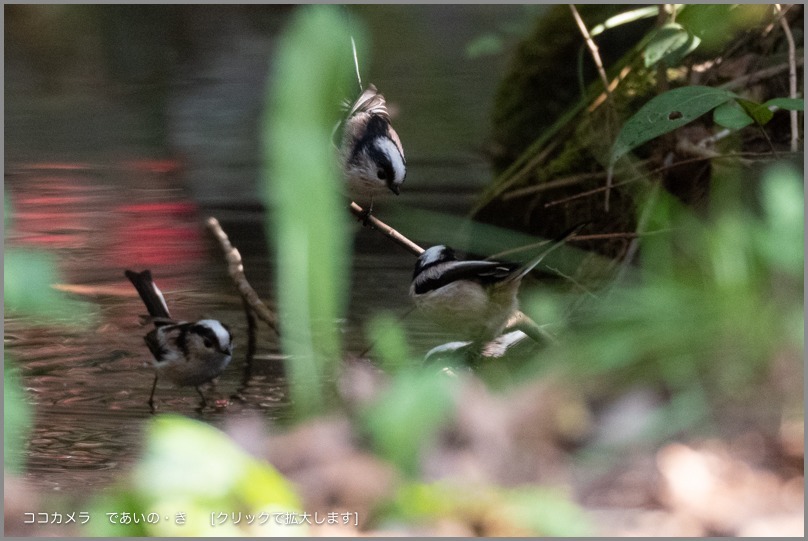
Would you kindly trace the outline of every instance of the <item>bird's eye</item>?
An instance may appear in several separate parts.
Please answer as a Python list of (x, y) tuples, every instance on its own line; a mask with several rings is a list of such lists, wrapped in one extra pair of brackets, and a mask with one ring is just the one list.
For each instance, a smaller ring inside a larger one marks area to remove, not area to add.
[(209, 339), (205, 338), (203, 341), (205, 347), (208, 348), (212, 347), (212, 343)]
[(377, 175), (378, 179), (383, 180), (385, 180), (387, 176), (386, 171), (385, 173), (384, 169), (379, 168), (377, 171)]

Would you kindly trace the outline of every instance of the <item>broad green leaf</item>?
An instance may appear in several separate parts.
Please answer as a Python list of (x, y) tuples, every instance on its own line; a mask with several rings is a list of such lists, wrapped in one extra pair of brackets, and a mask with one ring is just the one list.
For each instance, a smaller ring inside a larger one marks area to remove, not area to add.
[(780, 109), (800, 111), (804, 111), (804, 99), (800, 98), (776, 98), (769, 100), (763, 104), (767, 107), (775, 106)]
[(613, 147), (611, 161), (611, 165), (635, 148), (655, 138), (672, 131), (691, 122), (697, 118), (736, 97), (732, 92), (715, 88), (700, 86), (691, 86), (671, 90), (653, 98), (647, 103), (624, 124)]
[(654, 34), (644, 51), (644, 62), (646, 67), (650, 67), (661, 61), (665, 61), (668, 66), (673, 66), (678, 64), (682, 58), (694, 50), (700, 44), (700, 39), (694, 35), (690, 33), (680, 25), (675, 23), (671, 23), (663, 26)]
[(736, 99), (739, 104), (749, 116), (753, 118), (756, 123), (762, 126), (769, 122), (773, 116), (773, 112), (764, 105), (743, 99)]
[(732, 100), (717, 107), (713, 113), (713, 119), (715, 123), (725, 128), (732, 130), (738, 130), (754, 123), (754, 119), (749, 116), (734, 100)]

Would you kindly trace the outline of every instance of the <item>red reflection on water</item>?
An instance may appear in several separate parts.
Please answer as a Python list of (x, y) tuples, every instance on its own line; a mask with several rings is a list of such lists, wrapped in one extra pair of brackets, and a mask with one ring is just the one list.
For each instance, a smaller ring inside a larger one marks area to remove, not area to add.
[(112, 232), (112, 237), (125, 249), (118, 252), (120, 265), (147, 268), (165, 265), (184, 265), (199, 261), (204, 255), (204, 246), (200, 226), (196, 219), (197, 207), (189, 202), (173, 201), (130, 204), (120, 205), (113, 211), (122, 218)]
[(66, 170), (71, 171), (92, 169), (88, 164), (76, 163), (45, 162), (34, 162), (36, 163), (26, 164), (21, 166), (20, 169), (35, 170)]
[(181, 168), (181, 162), (177, 160), (165, 159), (160, 160), (154, 159), (140, 159), (126, 162), (123, 165), (137, 171), (142, 171), (152, 173), (160, 174), (177, 173)]
[(204, 229), (195, 204), (184, 199), (175, 174), (180, 168), (180, 162), (172, 160), (135, 159), (104, 167), (76, 163), (32, 163), (17, 167), (18, 174), (7, 177), (13, 212), (13, 221), (8, 241), (9, 245), (28, 246), (61, 252), (60, 265), (72, 283), (86, 283), (95, 277), (116, 275), (125, 268), (171, 267), (171, 274), (187, 273), (199, 268), (206, 254), (203, 233)]

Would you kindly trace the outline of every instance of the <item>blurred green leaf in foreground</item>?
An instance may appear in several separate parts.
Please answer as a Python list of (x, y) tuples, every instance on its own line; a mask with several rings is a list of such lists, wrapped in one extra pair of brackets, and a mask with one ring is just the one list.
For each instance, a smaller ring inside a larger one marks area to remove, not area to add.
[[(146, 433), (145, 453), (135, 468), (130, 483), (111, 489), (96, 501), (92, 514), (99, 518), (88, 523), (89, 534), (99, 536), (229, 536), (240, 535), (259, 536), (272, 535), (295, 536), (306, 535), (306, 525), (286, 525), (278, 523), (277, 517), (298, 514), (301, 508), (298, 498), (290, 484), (272, 466), (253, 457), (239, 447), (225, 434), (205, 423), (174, 415), (160, 415), (149, 424)], [(141, 519), (137, 522), (123, 520), (124, 512), (139, 518), (156, 513), (157, 520), (153, 522)], [(108, 519), (108, 513), (115, 513), (117, 517)]]
[(269, 211), (268, 238), (273, 239), (277, 265), (277, 300), (281, 324), (282, 347), (290, 355), (291, 391), (293, 404), (299, 416), (322, 412), (332, 395), (333, 372), (341, 358), (340, 336), (336, 323), (344, 314), (349, 284), (349, 256), (348, 215), (337, 189), (340, 183), (330, 134), (340, 114), (339, 105), (349, 88), (353, 70), (349, 37), (361, 30), (356, 24), (347, 32), (344, 15), (336, 6), (303, 6), (296, 13), (279, 45), (265, 117), (266, 162), (265, 175), (265, 198)]

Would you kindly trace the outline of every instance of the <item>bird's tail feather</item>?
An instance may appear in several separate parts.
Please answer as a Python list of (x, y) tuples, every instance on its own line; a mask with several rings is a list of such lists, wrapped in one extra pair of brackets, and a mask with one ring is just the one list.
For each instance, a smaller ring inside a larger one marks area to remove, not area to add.
[(550, 253), (562, 245), (571, 238), (575, 236), (588, 222), (583, 222), (574, 226), (566, 231), (554, 241), (552, 245), (543, 252), (535, 257), (524, 265), (516, 272), (507, 278), (506, 282), (511, 282), (520, 280), (530, 272)]
[(153, 281), (150, 270), (145, 270), (139, 273), (130, 270), (126, 270), (125, 275), (132, 283), (138, 292), (149, 313), (152, 318), (161, 318), (170, 319), (170, 315), (164, 298), (162, 293)]

